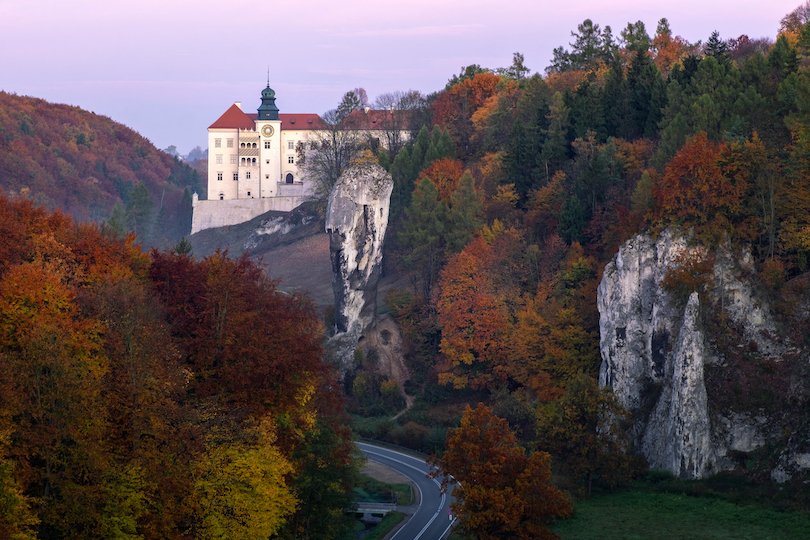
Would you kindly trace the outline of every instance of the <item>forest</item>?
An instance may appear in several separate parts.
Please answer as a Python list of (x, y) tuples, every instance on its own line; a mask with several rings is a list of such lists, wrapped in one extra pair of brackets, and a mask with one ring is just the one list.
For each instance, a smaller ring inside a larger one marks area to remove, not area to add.
[[(756, 269), (748, 284), (765, 298), (779, 320), (781, 336), (801, 352), (781, 359), (778, 367), (744, 360), (752, 355), (736, 353), (741, 335), (723, 323), (722, 305), (707, 305), (704, 313), (717, 354), (726, 359), (732, 390), (717, 379), (706, 384), (736, 410), (755, 412), (760, 409), (792, 411), (782, 439), (810, 440), (806, 360), (808, 343), (807, 288), (810, 229), (810, 145), (810, 28), (805, 5), (783, 18), (776, 40), (710, 35), (705, 42), (688, 43), (661, 18), (652, 36), (641, 21), (630, 23), (617, 36), (588, 19), (573, 32), (569, 48), (558, 47), (545, 74), (530, 75), (519, 52), (509, 68), (464, 67), (440, 92), (423, 98), (430, 120), (397, 153), (380, 151), (379, 161), (393, 175), (392, 221), (387, 242), (387, 271), (406, 273), (410, 286), (388, 291), (385, 306), (401, 326), (411, 375), (404, 392), (417, 397), (414, 406), (393, 422), (386, 418), (403, 405), (391, 383), (375, 369), (376, 358), (359, 355), (359, 370), (346, 381), (347, 405), (361, 434), (432, 453), (452, 452), (446, 463), (455, 477), (462, 468), (455, 453), (484, 451), (465, 444), (454, 428), (479, 432), (505, 418), (516, 439), (504, 443), (551, 454), (556, 481), (571, 493), (588, 496), (594, 488), (609, 489), (643, 473), (646, 467), (633, 452), (626, 422), (633, 421), (607, 390), (596, 387), (601, 360), (596, 292), (605, 266), (625, 241), (642, 232), (679, 231), (710, 254), (721, 246), (750, 252)], [(664, 285), (675, 300), (684, 302), (691, 292), (707, 293), (714, 260), (708, 255), (671, 268)], [(774, 455), (744, 456), (735, 474), (759, 485), (769, 484)], [(787, 507), (808, 510), (802, 474), (795, 479)]]
[[(587, 19), (572, 34), (572, 44), (556, 48), (546, 73), (533, 75), (518, 52), (508, 68), (463, 67), (441, 91), (425, 96), (408, 93), (412, 136), (400, 144), (362, 148), (392, 174), (394, 182), (384, 272), (405, 277), (385, 296), (385, 309), (400, 325), (410, 377), (403, 386), (381, 374), (374, 354), (356, 350), (357, 369), (341, 379), (322, 347), (333, 321), (304, 296), (282, 293), (256, 260), (223, 252), (196, 259), (179, 239), (187, 228), (190, 192), (200, 187), (197, 173), (122, 126), (71, 107), (0, 93), (0, 312), (0, 536), (14, 539), (101, 538), (344, 538), (352, 523), (344, 515), (357, 472), (351, 441), (358, 434), (434, 455), (438, 479), (486, 478), (483, 487), (459, 490), (459, 534), (468, 538), (554, 538), (548, 523), (573, 514), (572, 499), (581, 500), (648, 474), (628, 435), (632, 418), (597, 380), (601, 359), (596, 291), (606, 264), (626, 240), (641, 232), (679, 231), (710, 253), (722, 245), (749, 250), (756, 270), (750, 284), (768, 301), (795, 353), (775, 366), (728, 355), (738, 384), (724, 398), (743, 410), (766, 406), (794, 412), (782, 438), (810, 440), (810, 389), (807, 376), (810, 224), (810, 10), (802, 7), (784, 17), (775, 40), (713, 35), (698, 44), (685, 41), (662, 18), (652, 36), (641, 22), (630, 23), (618, 34)], [(767, 456), (741, 456), (736, 475), (787, 510), (810, 511), (806, 472), (773, 489)], [(677, 302), (708, 287), (713, 262), (709, 256), (674, 267), (664, 284)], [(723, 327), (722, 306), (708, 305), (706, 316), (718, 350), (738, 351), (734, 330)], [(766, 405), (740, 388), (766, 388), (774, 399)], [(526, 503), (500, 512), (503, 502), (528, 495)], [(413, 406), (392, 421), (405, 404), (403, 392), (414, 398)]]
[(313, 304), (304, 298), (281, 293), (258, 265), (245, 257), (233, 259), (223, 252), (200, 260), (174, 250), (144, 253), (132, 234), (122, 238), (96, 225), (78, 224), (61, 212), (48, 212), (26, 199), (12, 200), (0, 197), (0, 490), (0, 537), (13, 539), (78, 538), (269, 538), (335, 538), (348, 523), (343, 516), (355, 472), (350, 433), (341, 417), (341, 401), (335, 371), (321, 359), (323, 328)]
[(133, 130), (108, 118), (72, 106), (49, 103), (41, 99), (0, 92), (0, 187), (7, 196), (31, 199), (36, 205), (52, 210), (59, 209), (81, 222), (99, 222), (108, 220), (119, 236), (133, 230), (145, 246), (169, 247), (191, 231), (191, 197), (195, 191), (204, 199), (206, 184), (196, 170), (172, 156), (155, 148), (148, 140)]

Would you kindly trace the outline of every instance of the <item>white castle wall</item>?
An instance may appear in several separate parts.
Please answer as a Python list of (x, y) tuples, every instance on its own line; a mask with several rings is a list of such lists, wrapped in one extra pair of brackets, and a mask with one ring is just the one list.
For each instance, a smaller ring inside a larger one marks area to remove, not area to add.
[(305, 199), (303, 195), (266, 198), (219, 200), (199, 200), (196, 192), (192, 199), (193, 210), (191, 234), (207, 229), (239, 224), (250, 220), (268, 211), (280, 211), (289, 212), (301, 204)]

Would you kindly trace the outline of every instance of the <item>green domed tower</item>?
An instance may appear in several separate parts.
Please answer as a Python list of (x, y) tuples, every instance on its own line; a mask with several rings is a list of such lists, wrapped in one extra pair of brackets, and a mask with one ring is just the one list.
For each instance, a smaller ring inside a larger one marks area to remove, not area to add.
[(279, 120), (279, 115), (278, 117), (279, 110), (275, 103), (275, 93), (273, 89), (271, 89), (268, 82), (267, 86), (261, 93), (262, 104), (258, 107), (258, 116), (257, 120)]

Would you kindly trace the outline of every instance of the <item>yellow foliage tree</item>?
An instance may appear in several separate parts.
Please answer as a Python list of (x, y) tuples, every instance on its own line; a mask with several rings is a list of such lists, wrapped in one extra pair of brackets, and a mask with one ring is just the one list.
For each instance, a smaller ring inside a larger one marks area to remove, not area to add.
[(292, 471), (292, 466), (274, 445), (275, 437), (271, 422), (266, 419), (254, 432), (255, 441), (221, 442), (210, 442), (204, 461), (198, 463), (198, 476), (195, 483), (199, 512), (196, 528), (196, 537), (202, 540), (244, 540), (269, 537), (277, 532), (284, 524), (286, 519), (295, 509), (297, 502), (286, 482), (285, 476)]

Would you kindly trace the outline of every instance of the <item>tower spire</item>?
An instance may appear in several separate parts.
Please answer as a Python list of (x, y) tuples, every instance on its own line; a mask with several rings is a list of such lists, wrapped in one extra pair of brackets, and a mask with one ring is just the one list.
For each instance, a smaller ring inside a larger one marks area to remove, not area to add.
[(269, 87), (269, 70), (268, 68), (268, 81), (267, 86), (261, 93), (261, 97), (262, 103), (258, 109), (258, 120), (279, 120), (278, 114), (279, 110), (275, 103), (275, 91)]

